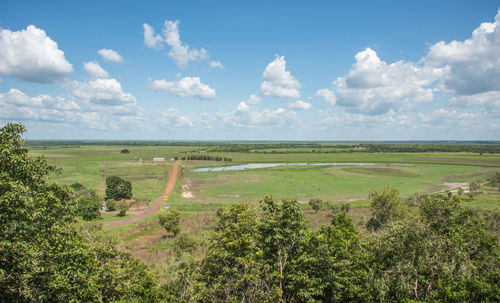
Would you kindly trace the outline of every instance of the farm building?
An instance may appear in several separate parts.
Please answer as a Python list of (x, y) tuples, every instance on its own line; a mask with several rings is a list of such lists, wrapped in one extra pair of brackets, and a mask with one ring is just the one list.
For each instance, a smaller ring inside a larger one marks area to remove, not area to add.
[(165, 158), (155, 157), (154, 159), (153, 157), (153, 162), (164, 162), (165, 160)]

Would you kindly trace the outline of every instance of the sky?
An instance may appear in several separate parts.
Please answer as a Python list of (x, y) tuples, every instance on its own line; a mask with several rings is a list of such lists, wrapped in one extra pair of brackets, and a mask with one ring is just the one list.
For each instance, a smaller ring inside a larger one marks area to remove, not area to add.
[(0, 13), (0, 125), (11, 122), (26, 124), (28, 139), (147, 140), (483, 140), (500, 140), (500, 5), (498, 1), (234, 1), (4, 1)]

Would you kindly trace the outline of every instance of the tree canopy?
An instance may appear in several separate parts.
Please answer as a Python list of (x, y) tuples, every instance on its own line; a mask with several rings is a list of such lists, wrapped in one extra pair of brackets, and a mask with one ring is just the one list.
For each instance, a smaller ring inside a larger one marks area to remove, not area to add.
[(119, 200), (122, 199), (130, 199), (132, 196), (132, 186), (131, 182), (117, 176), (107, 176), (106, 179), (106, 188), (105, 192), (106, 196), (106, 200), (111, 199)]
[(21, 140), (21, 135), (26, 129), (20, 124), (8, 124), (0, 129), (0, 224), (2, 231), (0, 235), (0, 298), (6, 302), (87, 302), (118, 301), (124, 299), (131, 301), (147, 301), (154, 302), (159, 300), (159, 294), (154, 277), (148, 269), (126, 253), (119, 251), (111, 241), (100, 239), (99, 228), (93, 228), (92, 232), (81, 233), (74, 225), (78, 205), (70, 188), (47, 181), (47, 176), (58, 171), (56, 167), (49, 165), (44, 156), (30, 157)]

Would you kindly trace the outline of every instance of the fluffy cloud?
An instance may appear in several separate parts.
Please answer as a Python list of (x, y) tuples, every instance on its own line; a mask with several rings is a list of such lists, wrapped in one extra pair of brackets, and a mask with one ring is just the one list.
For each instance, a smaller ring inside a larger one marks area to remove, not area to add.
[(319, 90), (316, 94), (321, 96), (329, 103), (335, 103), (346, 108), (349, 112), (375, 115), (387, 113), (391, 110), (397, 111), (403, 108), (408, 108), (414, 103), (431, 101), (434, 97), (432, 86), (443, 74), (444, 69), (427, 66), (421, 67), (411, 62), (398, 61), (391, 64), (382, 61), (372, 49), (368, 48), (355, 56), (356, 61), (348, 75), (336, 79), (331, 90)]
[(191, 49), (188, 45), (181, 42), (180, 37), (178, 26), (179, 20), (173, 21), (166, 20), (163, 32), (165, 38), (165, 42), (172, 48), (168, 53), (169, 56), (176, 61), (177, 65), (181, 67), (186, 67), (189, 61), (207, 58), (207, 54), (206, 50), (202, 48), (199, 50), (195, 49)]
[(253, 128), (263, 126), (276, 126), (278, 127), (289, 126), (298, 121), (295, 111), (288, 111), (283, 108), (278, 108), (274, 110), (268, 109), (260, 110), (253, 106), (249, 105), (246, 101), (242, 101), (237, 106), (236, 110), (228, 112), (221, 112), (217, 114), (217, 119), (223, 123), (232, 127)]
[(309, 109), (312, 105), (309, 103), (305, 102), (301, 100), (296, 100), (298, 101), (288, 103), (287, 106), (290, 109), (301, 110), (305, 110)]
[(332, 90), (326, 89), (321, 89), (317, 91), (315, 95), (316, 96), (322, 97), (325, 101), (326, 102), (333, 106), (336, 104), (336, 97)]
[(136, 101), (135, 97), (129, 93), (124, 93), (120, 83), (115, 79), (104, 79), (99, 78), (95, 79), (92, 79), (86, 82), (81, 82), (75, 81), (69, 84), (72, 95), (77, 99), (89, 102), (93, 104), (107, 106), (116, 106), (135, 105)]
[(474, 121), (478, 118), (480, 114), (476, 113), (460, 113), (453, 109), (442, 108), (431, 112), (425, 113), (419, 113), (418, 115), (422, 124), (429, 124), (433, 126), (443, 125), (452, 126), (454, 127), (458, 124), (466, 124)]
[(280, 98), (300, 98), (301, 94), (300, 93), (301, 84), (292, 76), (290, 72), (286, 70), (286, 62), (283, 56), (276, 56), (275, 60), (268, 64), (266, 68), (263, 73), (263, 81), (261, 84), (261, 93), (265, 96)]
[[(162, 35), (159, 34), (155, 35), (154, 30), (150, 25), (146, 24), (143, 25), (144, 31), (144, 42), (147, 47), (159, 49), (162, 48), (165, 42), (171, 49), (167, 54), (175, 61), (178, 66), (183, 68), (187, 67), (189, 61), (193, 61), (208, 58), (208, 54), (206, 50), (202, 48), (200, 49), (192, 49), (186, 44), (181, 41), (178, 25), (180, 24), (178, 20), (173, 21), (166, 20), (162, 31)], [(218, 61), (209, 62), (212, 67), (217, 67), (222, 68), (222, 64)]]
[(98, 54), (102, 56), (103, 60), (107, 61), (116, 62), (122, 62), (123, 58), (122, 57), (119, 53), (114, 50), (110, 49), (107, 49), (103, 48), (98, 51)]
[(262, 97), (256, 94), (252, 94), (245, 102), (250, 105), (255, 105), (259, 104), (262, 100)]
[(85, 71), (90, 77), (95, 78), (102, 78), (106, 79), (110, 77), (109, 76), (107, 72), (95, 61), (90, 61), (92, 62), (84, 62), (84, 67)]
[(221, 62), (219, 61), (210, 61), (210, 63), (209, 63), (212, 68), (218, 68), (223, 69), (223, 66)]
[(72, 65), (65, 59), (64, 52), (58, 49), (57, 43), (47, 36), (45, 31), (30, 24), (25, 30), (17, 31), (12, 31), (5, 29), (0, 29), (0, 73), (14, 77), (25, 81), (43, 83), (49, 83), (57, 81), (73, 71)]
[(213, 99), (216, 97), (216, 93), (214, 89), (205, 84), (201, 83), (200, 78), (198, 77), (184, 77), (177, 81), (166, 81), (165, 79), (157, 80), (150, 80), (150, 87), (154, 90), (163, 90), (168, 91), (180, 97), (206, 99)]
[(163, 39), (161, 35), (160, 34), (154, 35), (154, 30), (151, 26), (147, 24), (143, 24), (144, 34), (144, 42), (147, 47), (159, 49), (163, 47)]
[(45, 121), (73, 121), (76, 113), (80, 112), (80, 108), (75, 102), (67, 101), (63, 98), (57, 98), (46, 95), (41, 95), (34, 97), (29, 97), (21, 91), (17, 89), (11, 89), (5, 93), (0, 93), (0, 119), (5, 120), (22, 120)]
[(192, 127), (192, 123), (189, 118), (190, 117), (184, 116), (182, 116), (180, 110), (176, 108), (169, 108), (166, 112), (162, 113), (162, 122), (168, 126), (172, 126), (174, 127), (181, 128)]
[(453, 96), (452, 103), (463, 104), (471, 104), (475, 103), (482, 104), (498, 105), (498, 98), (500, 93), (500, 12), (495, 16), (495, 22), (491, 23), (487, 22), (483, 23), (472, 33), (472, 37), (464, 41), (452, 41), (448, 43), (442, 41), (435, 44), (431, 47), (428, 54), (425, 59), (426, 63), (433, 66), (444, 66), (447, 72), (442, 82), (444, 91)]

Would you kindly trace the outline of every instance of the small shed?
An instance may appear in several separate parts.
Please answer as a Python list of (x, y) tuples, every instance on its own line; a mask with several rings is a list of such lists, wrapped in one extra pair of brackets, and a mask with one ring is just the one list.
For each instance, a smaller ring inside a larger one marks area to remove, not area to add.
[(153, 162), (164, 162), (165, 160), (165, 158), (155, 157), (154, 159), (153, 157)]

